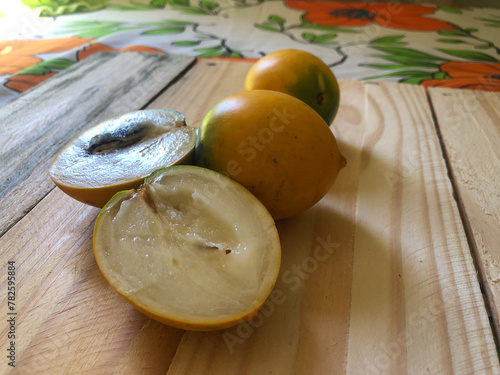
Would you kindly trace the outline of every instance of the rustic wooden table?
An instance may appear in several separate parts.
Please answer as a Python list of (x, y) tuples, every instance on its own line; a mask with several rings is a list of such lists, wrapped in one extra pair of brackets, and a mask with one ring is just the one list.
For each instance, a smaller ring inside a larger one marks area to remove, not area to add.
[(283, 248), (281, 273), (274, 293), (254, 320), (227, 330), (207, 333), (181, 331), (160, 324), (139, 313), (110, 288), (95, 264), (92, 249), (92, 228), (99, 210), (74, 201), (52, 185), (47, 172), (54, 154), (80, 131), (106, 118), (142, 108), (171, 108), (185, 113), (189, 125), (198, 126), (207, 110), (221, 99), (240, 90), (250, 63), (219, 60), (196, 61), (189, 57), (122, 53), (94, 55), (0, 108), (0, 223), (2, 342), (1, 373), (40, 374), (434, 374), (500, 373), (495, 336), (499, 333), (500, 289), (500, 94), (478, 91), (435, 89), (392, 83), (341, 82), (341, 108), (331, 128), (348, 163), (329, 193), (315, 207), (300, 215), (277, 223)]

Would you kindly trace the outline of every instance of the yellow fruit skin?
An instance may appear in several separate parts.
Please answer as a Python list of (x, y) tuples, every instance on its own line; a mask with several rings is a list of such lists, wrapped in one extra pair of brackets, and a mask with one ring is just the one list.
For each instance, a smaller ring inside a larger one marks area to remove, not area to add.
[(319, 58), (305, 51), (290, 49), (285, 49), (273, 52), (263, 57), (254, 64), (247, 75), (244, 84), (244, 90), (262, 89), (282, 92), (293, 96), (303, 101), (319, 113), (329, 126), (335, 117), (338, 110), (340, 99), (340, 93), (337, 79), (329, 67)]
[(140, 179), (138, 180), (132, 181), (123, 184), (90, 189), (91, 188), (77, 188), (64, 185), (58, 182), (56, 185), (65, 193), (69, 196), (83, 203), (100, 208), (104, 206), (116, 192), (132, 189), (138, 187), (145, 179)]
[(346, 161), (339, 151), (334, 135), (317, 112), (301, 101), (289, 95), (274, 91), (264, 90), (253, 90), (242, 92), (228, 97), (211, 109), (202, 122), (195, 151), (196, 163), (200, 166), (222, 172), (239, 182), (253, 193), (266, 207), (276, 220), (293, 216), (311, 207), (323, 197), (333, 184), (341, 168), (345, 167)]
[(209, 324), (207, 323), (199, 323), (187, 322), (165, 317), (161, 315), (153, 313), (150, 311), (144, 309), (133, 301), (125, 297), (126, 300), (139, 311), (150, 318), (155, 320), (163, 324), (173, 327), (185, 330), (196, 331), (212, 331), (224, 329), (232, 327), (243, 322), (248, 321), (255, 317), (258, 313), (259, 309), (257, 309), (251, 313), (237, 319), (214, 322)]

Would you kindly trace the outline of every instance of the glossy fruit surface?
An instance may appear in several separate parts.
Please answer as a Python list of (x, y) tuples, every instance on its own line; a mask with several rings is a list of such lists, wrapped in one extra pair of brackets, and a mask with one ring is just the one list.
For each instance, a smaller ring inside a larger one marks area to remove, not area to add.
[(172, 166), (155, 171), (138, 189), (121, 192), (115, 195), (101, 211), (96, 222), (94, 232), (94, 252), (99, 268), (112, 287), (137, 309), (155, 320), (178, 328), (192, 330), (215, 330), (229, 327), (252, 318), (270, 294), (278, 276), (280, 266), (281, 250), (277, 229), (271, 216), (262, 204), (246, 189), (236, 182), (219, 173), (194, 166)]
[(244, 90), (264, 89), (282, 92), (293, 96), (303, 101), (319, 113), (329, 126), (332, 122), (338, 110), (340, 99), (340, 93), (337, 79), (329, 67), (320, 59), (309, 52), (293, 49), (285, 49), (270, 53), (258, 60), (252, 67), (246, 77), (244, 84)]
[(196, 163), (200, 166), (224, 173), (239, 182), (257, 196), (268, 209), (276, 220), (286, 218), (302, 212), (315, 204), (328, 192), (346, 161), (339, 151), (334, 135), (317, 112), (303, 102), (289, 95), (274, 91), (262, 90), (249, 90), (227, 97), (209, 111), (201, 124), (195, 152)]
[(150, 109), (125, 114), (108, 120), (94, 126), (83, 132), (64, 147), (55, 158), (50, 169), (50, 176), (56, 185), (67, 194), (84, 203), (101, 207), (117, 192), (139, 186), (150, 173), (159, 168), (171, 165), (192, 163), (197, 134), (196, 129), (186, 125), (184, 115), (176, 111), (159, 109)]

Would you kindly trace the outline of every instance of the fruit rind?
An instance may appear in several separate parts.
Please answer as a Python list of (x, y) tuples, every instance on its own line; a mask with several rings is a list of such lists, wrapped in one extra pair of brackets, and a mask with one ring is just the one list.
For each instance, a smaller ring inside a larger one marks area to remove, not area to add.
[(300, 213), (313, 206), (329, 191), (339, 172), (346, 164), (346, 160), (340, 152), (335, 137), (320, 115), (309, 106), (295, 97), (277, 91), (265, 90), (252, 90), (241, 92), (227, 97), (213, 107), (204, 118), (200, 127), (195, 152), (196, 164), (200, 166), (227, 174), (247, 188), (261, 200), (276, 220), (284, 219)]
[[(192, 164), (194, 160), (194, 147), (197, 136), (197, 129), (186, 125), (184, 115), (176, 111), (161, 109), (150, 109), (123, 114), (104, 121), (82, 132), (71, 141), (55, 156), (49, 172), (51, 179), (61, 190), (73, 198), (90, 205), (101, 207), (117, 192), (137, 187), (143, 182), (145, 177), (158, 168), (174, 164)], [(111, 145), (120, 144), (121, 140), (113, 141), (113, 134), (126, 134), (128, 129), (131, 136), (138, 138), (116, 150), (101, 150), (99, 142), (110, 141)], [(136, 137), (137, 131), (134, 127), (134, 121), (143, 125), (144, 138)]]
[(318, 57), (306, 51), (294, 49), (283, 49), (269, 53), (253, 64), (246, 76), (244, 83), (244, 90), (264, 89), (282, 92), (293, 96), (303, 101), (319, 113), (329, 126), (333, 122), (338, 110), (340, 101), (340, 92), (338, 82), (332, 70)]

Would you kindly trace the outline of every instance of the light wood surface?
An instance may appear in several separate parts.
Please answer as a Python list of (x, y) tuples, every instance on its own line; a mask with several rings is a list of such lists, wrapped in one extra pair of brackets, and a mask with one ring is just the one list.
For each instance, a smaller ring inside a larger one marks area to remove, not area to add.
[[(331, 127), (348, 162), (330, 191), (316, 206), (300, 215), (277, 223), (283, 249), (281, 272), (275, 289), (257, 317), (230, 329), (211, 333), (186, 332), (161, 325), (138, 313), (110, 288), (96, 266), (92, 252), (92, 228), (99, 210), (74, 201), (55, 188), (26, 215), (0, 238), (1, 262), (15, 260), (17, 265), (17, 360), (15, 370), (0, 362), (4, 373), (70, 374), (364, 374), (447, 374), (500, 373), (500, 367), (486, 308), (459, 210), (456, 202), (425, 90), (421, 87), (389, 83), (369, 84), (342, 80), (340, 113)], [(149, 107), (175, 109), (184, 113), (189, 124), (198, 126), (205, 113), (219, 100), (240, 90), (250, 63), (216, 60), (202, 60), (151, 102)], [(2, 324), (0, 334), (5, 338), (8, 327)], [(6, 297), (3, 293), (0, 305), (7, 306)], [(6, 290), (5, 276), (1, 287)]]
[(0, 236), (4, 233), (18, 220), (40, 201), (54, 186), (48, 177), (47, 170), (53, 158), (62, 147), (83, 130), (108, 118), (130, 111), (140, 109), (193, 62), (193, 58), (182, 56), (133, 53), (114, 54), (110, 53), (98, 53), (84, 60), (72, 68), (66, 70), (0, 108), (0, 117), (2, 121), (0, 128), (0, 197), (4, 209), (0, 218)]
[(471, 248), (478, 260), (477, 265), (487, 287), (485, 291), (491, 304), (491, 313), (497, 330), (499, 329), (500, 293), (500, 103), (500, 94), (481, 91), (466, 91), (446, 89), (430, 89), (429, 93), (435, 108), (436, 116), (454, 182), (456, 186), (459, 203), (463, 209), (465, 225), (468, 231)]

